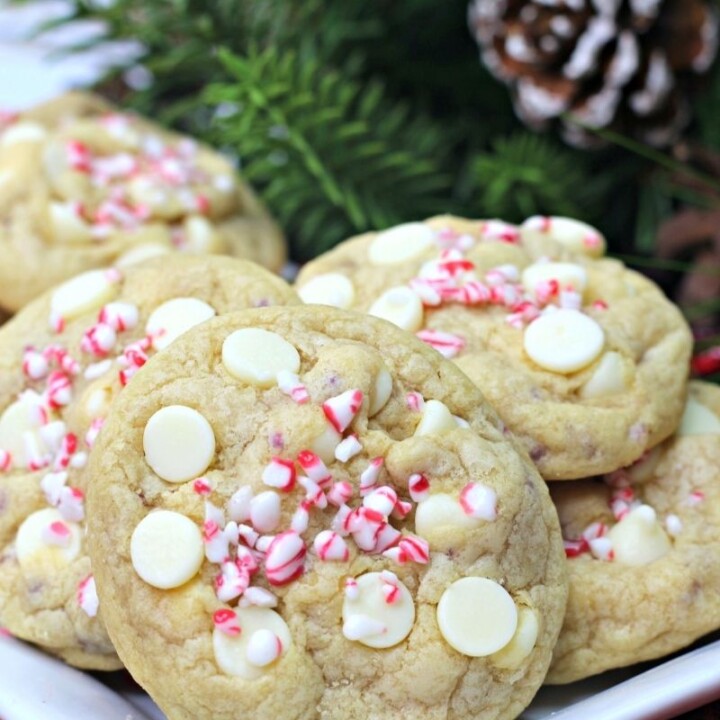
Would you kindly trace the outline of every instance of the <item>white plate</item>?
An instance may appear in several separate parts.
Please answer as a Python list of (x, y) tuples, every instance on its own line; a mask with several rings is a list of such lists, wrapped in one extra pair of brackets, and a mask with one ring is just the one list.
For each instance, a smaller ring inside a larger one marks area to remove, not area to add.
[[(542, 689), (534, 702), (522, 716), (522, 720), (664, 720), (720, 697), (720, 639), (638, 674), (638, 668), (611, 673), (572, 685)], [(99, 720), (165, 720), (164, 716), (149, 698), (122, 673), (95, 676), (75, 670), (14, 639), (0, 637), (0, 716), (6, 720), (76, 720), (81, 717)]]

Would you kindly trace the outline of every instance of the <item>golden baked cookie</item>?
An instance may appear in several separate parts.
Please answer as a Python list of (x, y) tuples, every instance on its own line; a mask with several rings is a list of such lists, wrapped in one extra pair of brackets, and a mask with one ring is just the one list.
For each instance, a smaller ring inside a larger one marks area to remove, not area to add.
[(94, 442), (114, 398), (156, 351), (161, 350), (189, 327), (219, 313), (258, 305), (300, 302), (283, 281), (257, 265), (229, 258), (174, 255), (124, 269), (88, 271), (31, 303), (0, 330), (0, 625), (81, 667), (107, 670), (121, 666), (105, 631), (97, 601), (84, 535), (85, 495), (89, 482), (86, 467)]
[(227, 254), (249, 259), (278, 271), (285, 259), (285, 246), (280, 232), (249, 187), (242, 182), (229, 162), (216, 152), (191, 139), (168, 132), (148, 120), (121, 112), (92, 94), (71, 93), (16, 117), (0, 128), (0, 305), (15, 311), (47, 289), (83, 271), (117, 263), (120, 267), (150, 256), (177, 250), (197, 254)]
[(110, 635), (123, 662), (172, 720), (288, 719), (515, 718), (529, 702), (545, 675), (566, 600), (565, 564), (554, 511), (540, 476), (468, 379), (441, 356), (386, 322), (330, 308), (295, 307), (240, 311), (194, 329), (149, 363), (115, 406), (91, 459), (89, 545)]
[(564, 218), (531, 218), (520, 228), (496, 221), (472, 221), (442, 216), (349, 240), (304, 267), (296, 284), (302, 300), (353, 309), (386, 318), (428, 343), (454, 362), (476, 383), (504, 421), (519, 438), (546, 479), (575, 479), (615, 470), (629, 464), (673, 432), (684, 403), (692, 337), (680, 313), (651, 281), (612, 260), (599, 258), (605, 240), (590, 227)]
[(567, 614), (548, 677), (549, 683), (567, 683), (614, 668), (660, 657), (681, 649), (703, 635), (720, 628), (720, 387), (695, 381), (691, 383), (688, 404), (677, 434), (656, 448), (635, 465), (598, 480), (550, 484), (551, 493), (560, 516), (568, 557), (570, 592)]

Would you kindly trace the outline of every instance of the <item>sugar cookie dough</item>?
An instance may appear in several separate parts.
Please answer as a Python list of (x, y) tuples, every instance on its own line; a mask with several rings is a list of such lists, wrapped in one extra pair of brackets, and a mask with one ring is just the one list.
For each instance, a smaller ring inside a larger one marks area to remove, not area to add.
[[(343, 720), (414, 718), (516, 718), (542, 683), (565, 604), (565, 563), (556, 519), (544, 482), (470, 381), (450, 363), (418, 341), (379, 320), (330, 308), (296, 307), (251, 310), (213, 319), (189, 332), (149, 362), (117, 402), (89, 463), (94, 479), (88, 498), (90, 552), (110, 634), (126, 667), (172, 720), (321, 718)], [(170, 413), (168, 422), (197, 425), (197, 440), (182, 451), (197, 477), (174, 473), (179, 447), (156, 424), (161, 413)], [(206, 430), (210, 426), (216, 451), (208, 464)], [(199, 534), (204, 558), (198, 568)]]
[[(0, 625), (22, 638), (38, 644), (75, 665), (96, 669), (112, 669), (121, 666), (103, 626), (103, 606), (98, 600), (85, 537), (86, 506), (85, 497), (91, 479), (87, 472), (87, 462), (116, 395), (142, 371), (145, 363), (185, 331), (211, 316), (246, 307), (300, 302), (284, 282), (256, 264), (229, 258), (174, 255), (121, 270), (92, 270), (70, 280), (30, 304), (0, 330)], [(159, 438), (175, 443), (172, 458), (161, 458), (157, 469), (171, 482), (186, 482), (186, 473), (203, 471), (217, 451), (210, 426), (191, 408), (178, 413), (167, 407), (147, 439), (150, 459)]]
[(286, 253), (281, 234), (249, 187), (242, 182), (229, 162), (217, 153), (189, 138), (170, 133), (145, 119), (118, 110), (96, 96), (74, 92), (19, 115), (0, 127), (0, 306), (15, 311), (47, 289), (84, 271), (117, 263), (119, 267), (174, 250), (194, 254), (228, 254), (252, 260), (276, 271), (281, 267)]
[(699, 637), (720, 628), (720, 402), (720, 388), (706, 383), (693, 382), (683, 421), (677, 434), (632, 466), (601, 479), (551, 484), (551, 493), (559, 511), (566, 547), (571, 585), (568, 610), (548, 678), (549, 683), (567, 683), (614, 668), (661, 657), (686, 647)]
[(334, 305), (378, 316), (412, 333), (458, 365), (472, 379), (521, 441), (545, 479), (576, 479), (615, 470), (634, 461), (673, 432), (685, 399), (691, 335), (680, 313), (652, 282), (615, 261), (601, 258), (606, 241), (594, 228), (567, 218), (531, 218), (519, 227), (498, 221), (473, 221), (444, 216), (350, 239), (302, 268), (296, 286), (304, 302)]

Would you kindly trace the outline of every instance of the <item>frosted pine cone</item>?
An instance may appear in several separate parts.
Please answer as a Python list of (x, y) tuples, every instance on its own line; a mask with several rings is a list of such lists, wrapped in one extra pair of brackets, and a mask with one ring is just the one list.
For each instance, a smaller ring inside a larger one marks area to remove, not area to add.
[(517, 115), (530, 127), (541, 128), (560, 117), (567, 142), (583, 147), (594, 143), (594, 136), (580, 127), (609, 128), (658, 147), (672, 143), (689, 119), (688, 86), (693, 76), (706, 72), (716, 57), (718, 42), (718, 14), (712, 0), (472, 0), (469, 10), (470, 25), (482, 49), (482, 59), (493, 74), (511, 87)]

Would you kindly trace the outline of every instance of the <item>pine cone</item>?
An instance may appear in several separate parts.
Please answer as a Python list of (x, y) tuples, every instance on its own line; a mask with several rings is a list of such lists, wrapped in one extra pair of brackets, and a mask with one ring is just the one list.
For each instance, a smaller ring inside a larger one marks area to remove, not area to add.
[(718, 42), (718, 15), (713, 0), (472, 0), (469, 10), (469, 22), (482, 49), (482, 59), (493, 74), (511, 87), (517, 115), (528, 125), (539, 130), (560, 117), (566, 141), (581, 147), (597, 144), (596, 136), (580, 127), (608, 128), (658, 147), (672, 143), (689, 119), (688, 92), (694, 76), (706, 72), (716, 57)]

